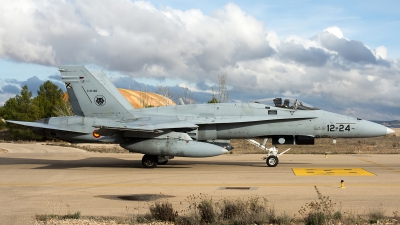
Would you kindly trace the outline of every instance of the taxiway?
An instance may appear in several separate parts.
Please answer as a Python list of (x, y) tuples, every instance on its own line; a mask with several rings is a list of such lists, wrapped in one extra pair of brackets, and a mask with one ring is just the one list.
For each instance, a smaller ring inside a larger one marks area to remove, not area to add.
[[(36, 144), (22, 144), (0, 143), (0, 147), (5, 153), (0, 153), (0, 224), (14, 224), (33, 223), (35, 214), (65, 214), (79, 211), (84, 215), (125, 216), (146, 213), (149, 205), (158, 196), (164, 196), (179, 212), (188, 207), (187, 197), (191, 195), (197, 196), (201, 193), (212, 197), (214, 201), (225, 198), (235, 199), (256, 196), (267, 199), (269, 206), (273, 207), (278, 214), (285, 212), (291, 215), (297, 214), (300, 207), (317, 199), (315, 187), (324, 195), (329, 197), (343, 211), (350, 210), (357, 214), (365, 214), (373, 209), (382, 208), (389, 217), (393, 211), (400, 211), (400, 155), (330, 155), (326, 158), (322, 155), (302, 155), (286, 154), (280, 157), (280, 164), (274, 168), (268, 167), (261, 159), (264, 155), (244, 155), (230, 154), (209, 158), (175, 158), (166, 165), (151, 169), (143, 169), (141, 163), (142, 154), (120, 154), (90, 153), (78, 149)], [(294, 169), (309, 171), (317, 171), (314, 176), (305, 171), (306, 175), (296, 174)], [(368, 176), (357, 175), (358, 169), (367, 172)], [(342, 179), (346, 188), (339, 188)]]

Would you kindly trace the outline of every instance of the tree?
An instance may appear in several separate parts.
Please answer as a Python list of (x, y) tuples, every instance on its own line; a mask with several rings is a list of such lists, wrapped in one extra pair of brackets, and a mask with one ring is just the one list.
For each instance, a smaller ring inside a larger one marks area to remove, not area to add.
[(219, 102), (214, 95), (212, 98), (213, 99), (207, 102), (209, 103), (219, 103)]
[[(30, 121), (34, 121), (39, 119), (39, 111), (38, 107), (34, 103), (32, 96), (32, 92), (29, 91), (27, 85), (24, 85), (21, 90), (20, 94), (6, 101), (4, 105), (0, 109), (0, 116), (7, 120)], [(29, 128), (25, 128), (17, 125), (7, 124), (7, 126), (10, 130), (11, 137), (14, 139), (35, 139), (37, 138)]]
[(5, 102), (4, 106), (2, 107), (1, 114), (2, 117), (7, 120), (33, 121), (37, 120), (39, 117), (39, 111), (37, 107), (33, 102), (32, 96), (32, 92), (29, 91), (27, 85), (24, 85), (21, 90), (21, 92), (19, 96), (18, 94), (13, 98), (11, 98)]
[(55, 105), (53, 109), (53, 115), (57, 117), (62, 116), (74, 116), (74, 114), (72, 106), (70, 102), (63, 99), (60, 104)]
[(63, 102), (63, 91), (58, 86), (54, 84), (50, 81), (46, 81), (45, 83), (41, 85), (37, 93), (38, 93), (37, 97), (35, 97), (34, 101), (35, 105), (37, 105), (39, 109), (40, 115), (41, 118), (45, 118), (55, 116), (55, 108), (62, 108), (65, 102)]
[(196, 103), (194, 99), (193, 94), (189, 89), (190, 88), (184, 87), (180, 96), (177, 96), (179, 97), (177, 98), (182, 100), (184, 104), (194, 104)]
[(229, 102), (229, 94), (227, 84), (227, 74), (226, 72), (218, 75), (218, 82), (219, 80), (218, 89), (218, 93), (217, 98), (218, 102), (222, 103), (226, 103)]
[[(63, 100), (63, 91), (50, 81), (47, 81), (41, 85), (38, 91), (38, 96), (32, 99), (32, 92), (29, 91), (27, 85), (23, 86), (20, 94), (6, 101), (4, 106), (0, 107), (0, 117), (1, 117), (7, 120), (28, 121), (35, 121), (42, 118), (57, 116), (73, 116), (71, 104)], [(13, 139), (18, 139), (31, 140), (37, 139), (41, 138), (37, 136), (28, 128), (11, 124), (6, 124), (10, 131), (10, 137)], [(0, 127), (1, 129), (1, 122)]]
[(6, 124), (4, 120), (5, 119), (0, 118), (0, 131), (5, 129), (6, 128)]
[(227, 84), (227, 74), (226, 72), (218, 75), (218, 83), (217, 94), (214, 88), (212, 88), (212, 99), (207, 103), (225, 103), (229, 102), (229, 94)]
[[(158, 90), (159, 94), (169, 99), (173, 99), (174, 96), (173, 95), (170, 91), (168, 87), (158, 86)], [(169, 105), (171, 105), (171, 103), (168, 99), (166, 103), (167, 107)]]

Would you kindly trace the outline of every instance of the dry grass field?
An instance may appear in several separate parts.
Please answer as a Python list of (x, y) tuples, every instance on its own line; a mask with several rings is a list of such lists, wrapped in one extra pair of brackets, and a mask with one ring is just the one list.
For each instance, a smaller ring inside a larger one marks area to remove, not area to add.
[[(400, 154), (400, 128), (397, 128), (394, 136), (394, 134), (382, 137), (368, 138), (338, 138), (336, 144), (333, 144), (333, 139), (329, 138), (321, 138), (315, 139), (315, 145), (285, 145), (279, 146), (279, 150), (283, 151), (290, 147), (292, 149), (286, 154), (326, 154), (324, 153), (333, 154)], [(71, 144), (63, 142), (49, 142), (48, 145), (58, 145), (72, 147), (94, 152), (109, 153), (129, 153), (126, 149), (121, 148), (118, 144)], [(231, 144), (234, 148), (231, 152), (231, 154), (265, 154), (266, 152), (254, 146), (245, 140), (243, 139), (231, 139)], [(263, 139), (254, 139), (261, 143)], [(271, 147), (271, 143), (267, 143), (266, 147)]]
[(396, 133), (395, 134), (396, 136), (400, 136), (400, 128), (392, 128)]
[[(336, 144), (333, 144), (333, 139), (329, 138), (321, 138), (315, 139), (315, 145), (285, 145), (279, 146), (279, 150), (283, 151), (290, 147), (292, 149), (287, 154), (323, 154), (327, 153), (332, 154), (400, 154), (400, 136), (398, 135), (389, 135), (384, 137), (366, 138), (338, 138)], [(265, 153), (264, 151), (252, 145), (246, 141), (241, 139), (234, 140), (231, 140), (231, 144), (236, 148), (232, 152), (232, 154), (250, 154)], [(271, 147), (271, 143), (267, 143), (266, 147)], [(259, 142), (262, 142), (262, 139), (255, 139)]]

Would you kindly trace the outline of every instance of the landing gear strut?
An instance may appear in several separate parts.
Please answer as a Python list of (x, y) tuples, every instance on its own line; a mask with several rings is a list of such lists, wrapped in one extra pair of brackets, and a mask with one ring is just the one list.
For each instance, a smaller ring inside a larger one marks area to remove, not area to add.
[(275, 167), (279, 164), (279, 160), (278, 157), (279, 157), (285, 153), (290, 150), (290, 148), (286, 150), (279, 154), (278, 153), (278, 148), (274, 145), (270, 148), (266, 148), (265, 145), (268, 139), (266, 138), (265, 138), (262, 144), (261, 144), (256, 141), (251, 139), (247, 139), (247, 141), (259, 148), (265, 151), (268, 151), (267, 155), (268, 156), (261, 159), (266, 160), (266, 164), (270, 167)]
[(159, 165), (165, 165), (169, 162), (168, 161), (167, 159), (166, 161), (158, 162)]
[(167, 164), (169, 159), (173, 159), (175, 157), (173, 156), (158, 156), (158, 165), (165, 165)]

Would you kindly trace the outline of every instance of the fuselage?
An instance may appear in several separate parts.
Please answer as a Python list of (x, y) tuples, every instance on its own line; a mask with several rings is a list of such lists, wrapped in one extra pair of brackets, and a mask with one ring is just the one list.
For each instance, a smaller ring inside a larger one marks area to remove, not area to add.
[[(167, 119), (171, 121), (187, 121), (198, 125), (198, 129), (184, 131), (192, 138), (199, 141), (221, 139), (245, 138), (302, 135), (302, 136), (344, 138), (367, 137), (372, 137), (385, 135), (389, 132), (386, 127), (372, 122), (317, 109), (313, 110), (303, 110), (278, 107), (256, 103), (218, 103), (216, 104), (200, 104), (169, 106), (138, 109), (134, 110), (133, 116), (129, 118), (117, 120), (108, 118), (88, 117), (75, 116), (51, 118), (45, 122), (51, 125), (76, 131), (80, 133), (73, 133), (66, 131), (49, 130), (37, 128), (37, 132), (53, 137), (78, 142), (96, 141), (107, 142), (121, 142), (125, 138), (132, 136), (138, 137), (137, 133), (130, 131), (125, 132), (115, 137), (113, 135), (97, 136), (92, 134), (97, 130), (93, 127), (100, 124), (105, 125), (109, 124), (115, 126), (116, 123), (121, 126), (132, 121), (140, 121), (145, 124), (152, 120), (163, 119)], [(162, 134), (146, 134), (146, 137), (156, 138)]]

